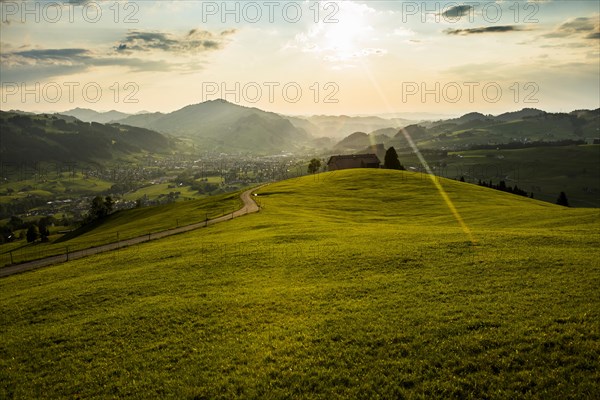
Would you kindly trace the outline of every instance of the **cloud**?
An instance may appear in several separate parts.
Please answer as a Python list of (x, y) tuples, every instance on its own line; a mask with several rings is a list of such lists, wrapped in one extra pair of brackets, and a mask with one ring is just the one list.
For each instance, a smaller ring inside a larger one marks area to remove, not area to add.
[(546, 38), (561, 38), (584, 35), (585, 37), (590, 39), (597, 38), (598, 32), (600, 32), (600, 24), (598, 21), (598, 16), (594, 17), (580, 17), (567, 20), (551, 32), (542, 36)]
[(527, 30), (519, 26), (511, 25), (505, 25), (501, 26), (495, 26), (483, 27), (464, 29), (447, 29), (443, 32), (448, 35), (468, 35), (472, 34), (493, 33), (500, 33), (511, 32), (524, 31)]
[[(326, 61), (338, 63), (343, 62), (347, 62), (356, 59), (365, 58), (375, 56), (382, 56), (388, 54), (387, 49), (379, 48), (363, 48), (348, 54), (335, 54), (326, 55), (324, 58)], [(346, 66), (352, 66), (351, 64)]]
[(124, 39), (120, 41), (114, 48), (117, 52), (125, 53), (158, 51), (183, 54), (193, 54), (208, 51), (222, 49), (229, 41), (228, 37), (236, 33), (236, 29), (226, 30), (216, 34), (205, 30), (193, 29), (181, 36), (177, 36), (171, 33), (159, 31), (139, 30), (129, 30)]
[(94, 0), (68, 0), (65, 2), (74, 6), (82, 6), (93, 1)]
[(183, 70), (187, 69), (186, 65), (158, 60), (144, 59), (132, 57), (114, 57), (95, 53), (87, 49), (75, 48), (67, 48), (63, 49), (34, 49), (19, 51), (5, 52), (0, 55), (0, 65), (2, 69), (2, 81), (17, 81), (40, 80), (62, 76), (67, 76), (87, 71), (95, 67), (124, 67), (134, 72), (148, 71), (161, 72), (171, 71), (176, 69)]
[(15, 68), (45, 64), (45, 65), (60, 66), (68, 67), (84, 63), (92, 59), (88, 50), (76, 48), (68, 48), (66, 49), (35, 49), (11, 52), (0, 54), (0, 64), (4, 68)]
[(548, 40), (548, 44), (543, 45), (542, 47), (555, 48), (588, 48), (593, 47), (597, 49), (598, 42), (595, 41), (600, 39), (600, 16), (597, 14), (591, 17), (580, 17), (568, 19), (551, 31), (540, 36), (540, 38)]
[(584, 37), (587, 39), (600, 39), (600, 31), (598, 31), (589, 34)]
[(540, 45), (540, 48), (561, 48), (572, 49), (585, 48), (589, 48), (589, 45), (585, 43), (581, 42), (562, 42), (564, 43), (548, 44)]
[(397, 36), (404, 36), (402, 37), (410, 36), (414, 36), (415, 34), (415, 32), (410, 29), (404, 28), (405, 27), (395, 28), (394, 30), (392, 34), (392, 35)]
[[(379, 32), (375, 27), (382, 26), (375, 23), (382, 15), (366, 4), (360, 4), (353, 1), (335, 2), (340, 5), (335, 16), (337, 23), (326, 23), (322, 21), (316, 24), (311, 24), (306, 31), (302, 31), (294, 35), (293, 39), (287, 41), (283, 47), (284, 51), (298, 51), (304, 53), (310, 53), (331, 64), (335, 64), (335, 69), (354, 68), (354, 63), (359, 59), (369, 58), (382, 56), (388, 53), (387, 49), (381, 47)], [(412, 31), (403, 27), (400, 27), (387, 35), (409, 36), (414, 35)]]
[[(82, 48), (36, 48), (30, 45), (18, 47), (1, 45), (3, 50), (0, 54), (0, 66), (2, 70), (2, 80), (21, 80), (44, 79), (81, 73), (97, 67), (122, 67), (135, 72), (151, 71), (156, 72), (176, 71), (186, 73), (203, 67), (202, 54), (222, 49), (237, 31), (235, 29), (220, 31), (214, 33), (199, 29), (192, 29), (180, 35), (161, 31), (129, 30), (123, 40), (114, 45), (107, 45), (105, 50)], [(167, 59), (163, 59), (165, 53), (169, 55)]]
[(221, 36), (227, 36), (232, 35), (236, 33), (237, 33), (237, 29), (233, 28), (231, 29), (225, 30), (220, 33)]
[(442, 16), (446, 18), (453, 19), (460, 19), (460, 18), (469, 14), (473, 8), (472, 6), (468, 5), (459, 5), (452, 7), (442, 13)]

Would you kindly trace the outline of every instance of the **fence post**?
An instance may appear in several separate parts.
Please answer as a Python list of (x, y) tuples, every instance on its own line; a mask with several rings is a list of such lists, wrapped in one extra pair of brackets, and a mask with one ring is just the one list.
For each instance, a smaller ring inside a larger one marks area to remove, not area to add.
[(66, 261), (69, 261), (69, 248), (70, 247), (66, 246)]

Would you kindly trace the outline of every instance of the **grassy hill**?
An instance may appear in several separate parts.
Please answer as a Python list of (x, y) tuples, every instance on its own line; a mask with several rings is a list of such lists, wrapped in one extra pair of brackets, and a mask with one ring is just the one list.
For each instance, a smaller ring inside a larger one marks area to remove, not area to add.
[(91, 163), (128, 157), (133, 154), (148, 152), (155, 153), (163, 153), (174, 149), (174, 141), (156, 132), (141, 128), (116, 124), (87, 123), (68, 117), (44, 114), (34, 115), (23, 115), (11, 112), (0, 111), (0, 155), (4, 162), (20, 164), (27, 162), (80, 162)]
[[(462, 175), (468, 182), (476, 183), (480, 180), (488, 182), (492, 180), (497, 185), (502, 179), (510, 186), (516, 185), (530, 193), (534, 193), (535, 198), (554, 203), (562, 190), (567, 193), (571, 206), (580, 207), (600, 207), (600, 185), (598, 181), (600, 174), (600, 145), (581, 145), (575, 146), (540, 147), (517, 149), (501, 149), (460, 151), (447, 154), (431, 152), (424, 153), (424, 157), (437, 175), (458, 180)], [(406, 167), (421, 168), (421, 163), (415, 154), (400, 153), (400, 160)]]
[(147, 207), (120, 211), (110, 215), (105, 220), (84, 226), (66, 234), (55, 234), (50, 236), (50, 242), (46, 243), (37, 242), (24, 244), (22, 241), (5, 244), (0, 248), (0, 268), (11, 263), (19, 263), (65, 253), (74, 251), (102, 245), (174, 228), (204, 221), (206, 217), (210, 219), (224, 215), (238, 209), (243, 205), (237, 192), (208, 197), (202, 199), (151, 207)]
[(104, 398), (109, 397), (242, 398), (591, 398), (599, 392), (600, 272), (600, 209), (571, 209), (441, 178), (435, 185), (427, 175), (383, 170), (351, 170), (309, 176), (270, 185), (258, 191), (262, 212), (187, 234), (0, 280), (0, 398)]
[(391, 138), (384, 134), (379, 134), (375, 133), (367, 134), (363, 132), (355, 132), (337, 143), (333, 149), (333, 151), (344, 152), (350, 152), (354, 150), (361, 150), (371, 146), (375, 146), (378, 144), (382, 144)]

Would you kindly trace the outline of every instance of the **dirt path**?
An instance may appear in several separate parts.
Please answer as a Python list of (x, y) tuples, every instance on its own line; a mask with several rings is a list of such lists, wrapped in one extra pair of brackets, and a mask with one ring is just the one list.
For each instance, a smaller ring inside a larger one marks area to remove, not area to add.
[(0, 268), (0, 278), (27, 271), (55, 264), (77, 259), (91, 255), (114, 250), (125, 247), (190, 231), (229, 220), (248, 214), (257, 212), (261, 210), (253, 198), (253, 193), (264, 185), (247, 190), (242, 193), (240, 197), (243, 202), (244, 206), (238, 210), (220, 217), (181, 227), (149, 234), (96, 247), (76, 251), (65, 254), (54, 256), (2, 268)]

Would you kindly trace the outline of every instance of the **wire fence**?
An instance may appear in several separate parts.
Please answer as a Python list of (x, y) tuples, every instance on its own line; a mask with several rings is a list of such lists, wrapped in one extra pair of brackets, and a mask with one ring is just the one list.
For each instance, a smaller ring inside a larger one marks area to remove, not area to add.
[(96, 236), (92, 241), (76, 244), (43, 243), (38, 242), (22, 246), (24, 247), (0, 253), (0, 269), (9, 266), (56, 257), (56, 259), (50, 260), (54, 262), (67, 261), (84, 256), (114, 249), (168, 236), (177, 233), (189, 231), (210, 225), (212, 221), (224, 218), (233, 219), (235, 213), (240, 212), (245, 213), (246, 207), (240, 208), (234, 208), (230, 210), (224, 208), (218, 213), (205, 213), (205, 218), (198, 221), (192, 222), (181, 219), (175, 219), (170, 227), (162, 228), (142, 234), (138, 231), (130, 233), (124, 232), (112, 232), (100, 237)]

